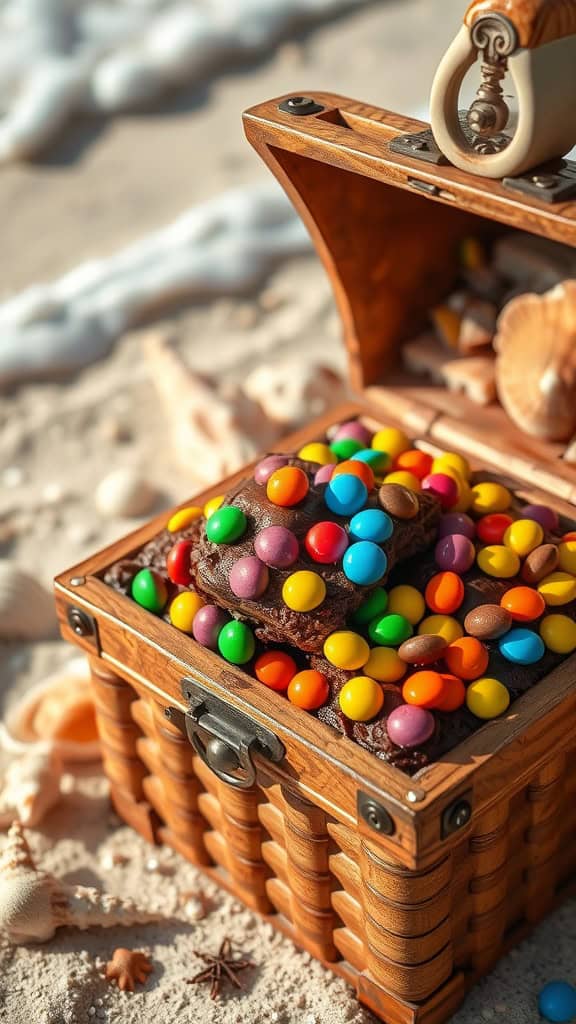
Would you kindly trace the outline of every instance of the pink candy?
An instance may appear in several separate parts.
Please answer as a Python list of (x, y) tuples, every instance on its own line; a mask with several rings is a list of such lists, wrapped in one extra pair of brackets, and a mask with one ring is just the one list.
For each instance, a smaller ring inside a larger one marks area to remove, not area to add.
[(357, 421), (349, 421), (339, 426), (333, 438), (334, 442), (345, 439), (352, 439), (357, 441), (367, 448), (370, 444), (372, 435), (362, 424)]
[(455, 572), (456, 574), (461, 575), (470, 569), (475, 559), (475, 549), (471, 539), (461, 534), (452, 534), (440, 539), (437, 543), (435, 549), (435, 560), (438, 567), (442, 570)]
[(276, 568), (288, 568), (297, 560), (299, 553), (299, 543), (294, 533), (284, 526), (273, 526), (263, 528), (256, 536), (254, 542), (254, 549), (259, 559), (267, 565)]
[(272, 474), (277, 470), (287, 465), (290, 461), (290, 457), (286, 455), (273, 455), (267, 456), (257, 464), (254, 471), (254, 478), (255, 482), (261, 485), (265, 485)]
[(449, 509), (458, 502), (458, 486), (451, 476), (441, 473), (433, 473), (424, 478), (421, 485), (424, 492), (434, 495), (440, 502), (443, 509)]
[(257, 556), (243, 556), (233, 566), (229, 575), (229, 585), (234, 595), (241, 599), (254, 600), (260, 597), (268, 587), (269, 581), (269, 572), (267, 567)]
[(320, 467), (317, 471), (314, 477), (314, 485), (324, 484), (329, 482), (336, 467), (336, 463), (332, 464), (328, 464)]
[(386, 728), (390, 740), (399, 747), (412, 748), (420, 746), (429, 740), (435, 731), (435, 721), (431, 712), (426, 709), (414, 705), (404, 704), (391, 711), (386, 721)]

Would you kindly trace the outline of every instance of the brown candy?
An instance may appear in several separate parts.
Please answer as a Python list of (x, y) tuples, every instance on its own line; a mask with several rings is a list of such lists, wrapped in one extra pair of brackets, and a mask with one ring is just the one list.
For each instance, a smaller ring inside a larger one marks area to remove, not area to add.
[(468, 613), (464, 622), (464, 628), (469, 635), (481, 640), (495, 639), (504, 635), (510, 628), (512, 624), (512, 616), (507, 610), (499, 605), (491, 604), (485, 604), (477, 607)]
[(403, 642), (398, 649), (398, 655), (405, 662), (412, 665), (426, 665), (434, 663), (441, 658), (448, 645), (446, 640), (442, 636), (430, 634), (415, 636)]
[(535, 585), (543, 579), (549, 574), (555, 571), (559, 563), (559, 555), (558, 548), (553, 544), (549, 543), (541, 545), (530, 552), (526, 558), (522, 568), (521, 574), (523, 581), (531, 585)]
[(385, 483), (380, 487), (378, 497), (380, 505), (386, 512), (392, 516), (402, 520), (413, 519), (419, 514), (419, 502), (415, 493), (402, 485), (393, 483)]

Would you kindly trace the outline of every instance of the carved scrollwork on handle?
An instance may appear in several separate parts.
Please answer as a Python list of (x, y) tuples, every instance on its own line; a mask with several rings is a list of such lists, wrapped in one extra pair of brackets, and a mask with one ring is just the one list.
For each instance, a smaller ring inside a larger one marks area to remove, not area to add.
[(503, 15), (495, 13), (477, 19), (471, 29), (471, 40), (476, 49), (483, 54), (484, 61), (489, 64), (495, 64), (503, 62), (515, 52), (518, 47), (518, 35), (515, 27), (511, 21)]

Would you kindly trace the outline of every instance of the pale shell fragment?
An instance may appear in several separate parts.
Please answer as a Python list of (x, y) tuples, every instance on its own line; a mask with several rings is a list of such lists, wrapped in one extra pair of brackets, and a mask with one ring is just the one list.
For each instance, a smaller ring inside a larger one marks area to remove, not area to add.
[(103, 478), (98, 485), (95, 492), (95, 500), (96, 508), (103, 517), (107, 518), (136, 517), (145, 515), (150, 512), (158, 496), (156, 489), (142, 477), (135, 469), (123, 467), (112, 471)]
[(48, 639), (57, 633), (57, 620), (54, 600), (52, 596), (36, 578), (18, 567), (11, 560), (0, 560), (0, 640), (35, 640)]

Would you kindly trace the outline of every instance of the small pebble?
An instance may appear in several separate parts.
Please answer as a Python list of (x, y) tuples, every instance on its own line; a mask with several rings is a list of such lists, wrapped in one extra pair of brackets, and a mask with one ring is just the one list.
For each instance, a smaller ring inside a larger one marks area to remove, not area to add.
[(114, 470), (102, 479), (96, 488), (94, 499), (97, 510), (104, 517), (110, 519), (120, 517), (137, 517), (142, 516), (150, 512), (158, 497), (157, 491), (142, 477), (133, 469), (127, 467)]

